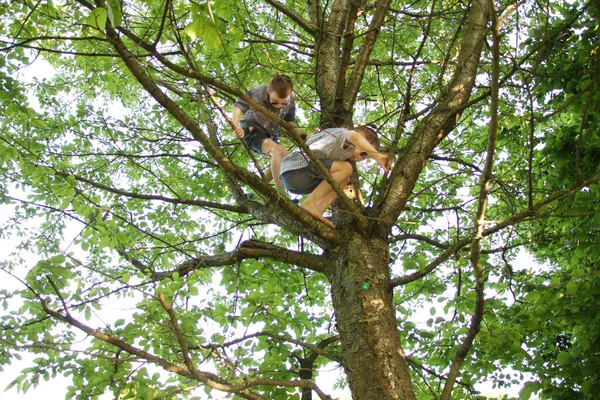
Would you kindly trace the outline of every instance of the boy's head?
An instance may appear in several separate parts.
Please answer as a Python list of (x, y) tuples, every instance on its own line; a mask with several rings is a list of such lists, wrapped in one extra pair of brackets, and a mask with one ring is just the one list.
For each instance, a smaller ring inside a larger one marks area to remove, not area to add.
[(378, 151), (380, 150), (380, 141), (378, 136), (376, 132), (373, 128), (367, 126), (361, 125), (362, 126), (357, 126), (353, 128), (353, 130), (359, 133)]
[(291, 95), (293, 90), (293, 84), (291, 80), (288, 76), (282, 75), (276, 75), (272, 80), (268, 89), (269, 96), (269, 100), (272, 106), (276, 108), (280, 108), (289, 104)]
[(272, 80), (270, 84), (270, 90), (275, 94), (280, 97), (286, 97), (290, 95), (293, 89), (293, 83), (290, 77), (283, 75), (276, 75)]

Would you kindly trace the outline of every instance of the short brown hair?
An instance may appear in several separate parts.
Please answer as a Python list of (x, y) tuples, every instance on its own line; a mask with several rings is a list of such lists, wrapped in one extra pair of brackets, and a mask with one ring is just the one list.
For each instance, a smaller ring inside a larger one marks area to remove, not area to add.
[(376, 131), (376, 130), (371, 127), (363, 125), (353, 127), (353, 130), (359, 133), (378, 151), (380, 150), (380, 140)]
[(290, 95), (293, 89), (293, 83), (290, 77), (283, 75), (276, 75), (272, 80), (270, 84), (270, 89), (276, 93), (279, 98), (284, 98)]

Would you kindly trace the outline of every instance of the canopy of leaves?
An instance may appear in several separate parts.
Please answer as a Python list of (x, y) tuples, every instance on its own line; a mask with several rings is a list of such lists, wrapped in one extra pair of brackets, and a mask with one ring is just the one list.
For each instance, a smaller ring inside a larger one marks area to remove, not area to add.
[[(10, 386), (24, 391), (58, 375), (70, 377), (68, 398), (94, 398), (108, 392), (116, 398), (201, 398), (220, 391), (233, 397), (279, 399), (313, 393), (328, 398), (313, 382), (325, 369), (342, 368), (344, 359), (330, 287), (340, 242), (328, 241), (333, 233), (255, 178), (270, 160), (252, 157), (233, 135), (227, 121), (233, 102), (250, 87), (267, 84), (277, 72), (293, 77), (299, 126), (308, 133), (352, 121), (377, 125), (395, 169), (385, 177), (369, 161), (358, 168), (366, 206), (354, 222), (381, 226), (390, 251), (386, 263), (395, 316), (416, 399), (439, 398), (483, 298), (474, 289), (484, 284), (485, 309), (473, 347), (468, 349), (452, 398), (475, 398), (476, 384), (490, 379), (498, 388), (525, 383), (521, 398), (534, 394), (551, 399), (592, 399), (600, 390), (599, 166), (600, 162), (599, 1), (475, 2), (448, 1), (376, 2), (270, 0), (193, 2), (137, 0), (71, 0), (40, 2), (0, 0), (0, 202), (5, 213), (0, 236), (12, 249), (0, 259), (2, 273), (0, 331), (0, 372), (25, 353), (35, 354), (35, 361)], [(424, 159), (413, 150), (436, 113), (443, 112), (466, 57), (469, 18), (478, 3), (485, 4), (490, 24), (481, 54), (469, 54), (479, 62), (470, 97), (433, 136), (440, 135)], [(527, 249), (540, 263), (518, 266), (518, 249)], [(252, 188), (270, 201), (267, 206), (248, 200), (244, 193)], [(396, 183), (413, 173), (410, 165), (418, 167), (405, 193)], [(300, 143), (284, 129), (283, 145), (290, 150)], [(494, 96), (494, 66), (498, 67), (498, 90)], [(473, 239), (481, 226), (481, 251)], [(341, 204), (342, 221), (353, 210)], [(489, 170), (489, 191), (482, 187)], [(478, 210), (485, 203), (484, 221)]]

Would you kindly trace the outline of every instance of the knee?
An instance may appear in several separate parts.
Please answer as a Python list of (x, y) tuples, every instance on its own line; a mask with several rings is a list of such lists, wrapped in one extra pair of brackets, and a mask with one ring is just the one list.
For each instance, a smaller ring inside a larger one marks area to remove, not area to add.
[(330, 173), (337, 173), (339, 177), (343, 180), (349, 179), (353, 171), (353, 167), (352, 166), (349, 162), (345, 161), (334, 161), (330, 169)]
[(353, 171), (353, 167), (352, 166), (349, 162), (345, 161), (340, 161), (340, 168), (343, 173), (349, 177), (351, 175)]

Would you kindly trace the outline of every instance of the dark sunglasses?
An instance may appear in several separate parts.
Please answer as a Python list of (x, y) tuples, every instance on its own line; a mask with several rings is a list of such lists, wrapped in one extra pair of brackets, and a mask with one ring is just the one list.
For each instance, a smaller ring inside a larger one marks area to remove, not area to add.
[(289, 100), (288, 102), (286, 102), (270, 101), (270, 104), (273, 105), (279, 105), (286, 106), (290, 104)]

